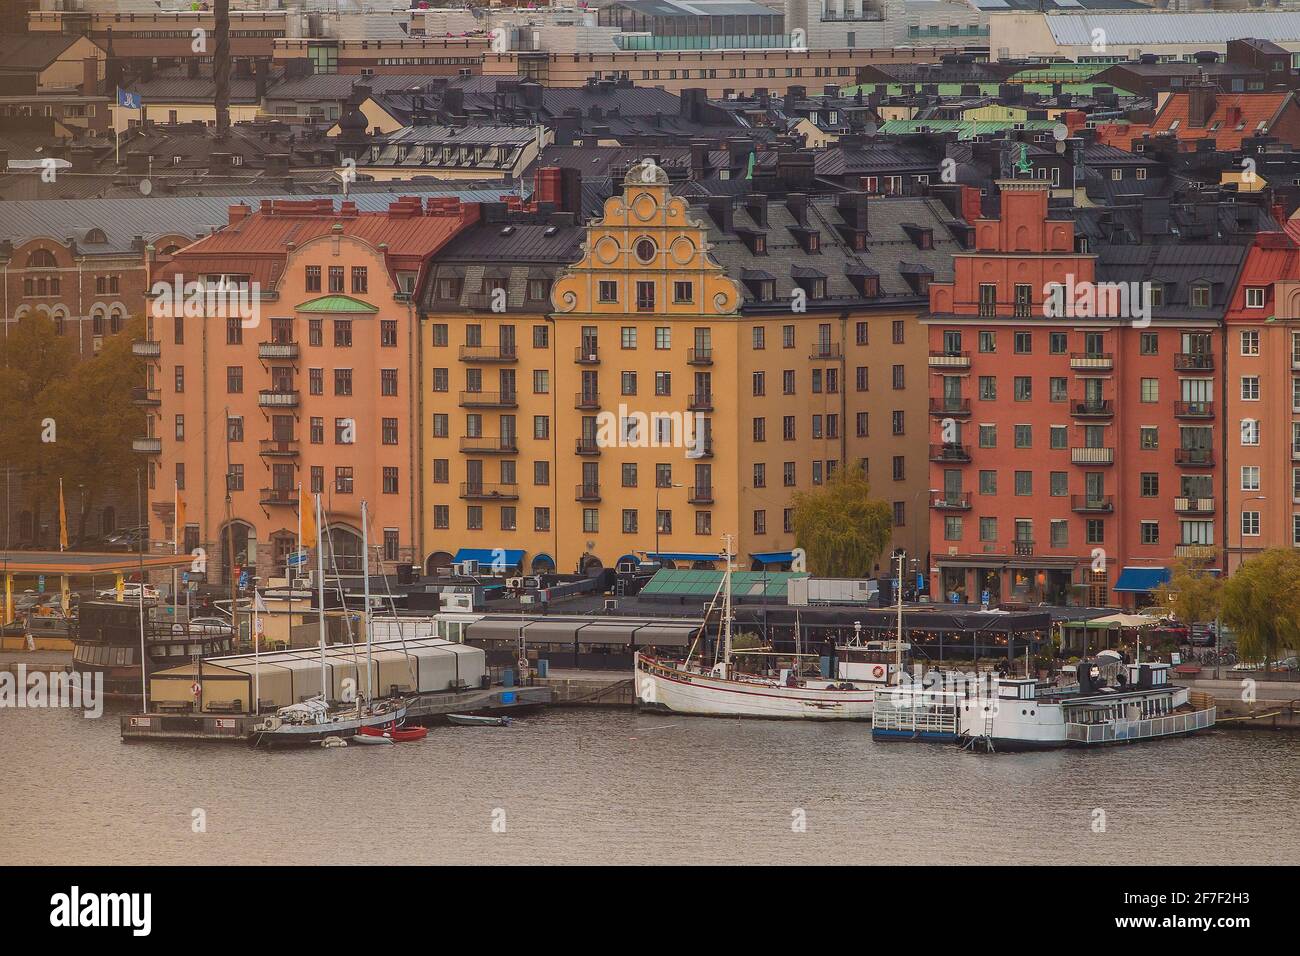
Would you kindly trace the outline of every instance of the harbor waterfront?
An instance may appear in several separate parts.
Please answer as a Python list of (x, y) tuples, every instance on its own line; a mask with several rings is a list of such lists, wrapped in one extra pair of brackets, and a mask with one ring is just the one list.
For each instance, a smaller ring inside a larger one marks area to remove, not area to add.
[[(1300, 735), (1214, 731), (1188, 738), (1116, 748), (986, 755), (938, 745), (888, 746), (872, 742), (868, 724), (735, 720), (640, 713), (627, 709), (550, 709), (501, 729), (436, 727), (423, 742), (392, 747), (267, 752), (190, 742), (122, 743), (116, 709), (93, 721), (67, 710), (0, 711), (0, 757), (12, 768), (0, 821), (0, 859), (25, 864), (258, 864), (617, 863), (1107, 864), (1123, 857), (1154, 865), (1283, 864), (1300, 858), (1300, 836), (1288, 824), (1300, 810), (1300, 790), (1279, 784), (1300, 777)], [(358, 780), (384, 780), (382, 826), (373, 800), (356, 798)], [(192, 830), (197, 810), (202, 810), (206, 832)]]

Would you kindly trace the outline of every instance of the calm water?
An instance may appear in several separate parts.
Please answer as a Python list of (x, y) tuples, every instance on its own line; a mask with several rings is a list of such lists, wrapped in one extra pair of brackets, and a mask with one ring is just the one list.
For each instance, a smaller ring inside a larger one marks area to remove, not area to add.
[[(180, 863), (185, 864), (766, 862), (770, 863), (1297, 863), (1300, 854), (1300, 736), (1220, 732), (1183, 740), (1102, 750), (984, 756), (932, 745), (872, 744), (868, 726), (734, 721), (602, 711), (556, 710), (503, 728), (435, 728), (421, 744), (265, 753), (234, 745), (122, 744), (115, 714), (94, 722), (68, 712), (0, 710), (0, 764), (7, 772), (0, 798), (0, 863)], [(191, 832), (192, 809), (206, 810), (207, 833)], [(1093, 808), (1105, 810), (1106, 833), (1093, 832)], [(806, 814), (806, 832), (791, 832), (796, 807)], [(493, 833), (493, 812), (503, 810), (507, 832)]]

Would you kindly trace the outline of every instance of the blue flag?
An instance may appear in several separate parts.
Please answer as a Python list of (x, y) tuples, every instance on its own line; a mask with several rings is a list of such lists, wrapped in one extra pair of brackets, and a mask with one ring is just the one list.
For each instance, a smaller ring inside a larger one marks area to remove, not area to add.
[(142, 108), (142, 100), (140, 94), (132, 93), (119, 87), (117, 89), (117, 104), (122, 107), (127, 109), (138, 110)]

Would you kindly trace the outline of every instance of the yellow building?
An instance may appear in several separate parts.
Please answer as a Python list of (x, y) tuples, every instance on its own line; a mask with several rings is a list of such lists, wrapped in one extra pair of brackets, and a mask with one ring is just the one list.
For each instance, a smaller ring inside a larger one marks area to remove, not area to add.
[[(895, 544), (915, 553), (927, 543), (928, 504), (915, 494), (927, 474), (926, 338), (916, 319), (925, 308), (928, 282), (949, 277), (956, 223), (934, 199), (784, 196), (713, 197), (697, 203), (672, 194), (664, 171), (648, 161), (633, 166), (599, 218), (580, 228), (568, 213), (521, 215), (493, 208), (435, 257), (421, 293), (424, 497), (424, 549), (426, 569), (469, 556), (525, 569), (611, 567), (624, 558), (658, 554), (679, 566), (713, 562), (721, 533), (735, 534), (745, 564), (785, 564), (795, 543), (790, 522), (793, 493), (813, 490), (846, 463), (865, 462), (875, 494), (892, 503), (896, 517)], [(534, 196), (544, 209), (562, 200), (563, 190), (547, 179)]]

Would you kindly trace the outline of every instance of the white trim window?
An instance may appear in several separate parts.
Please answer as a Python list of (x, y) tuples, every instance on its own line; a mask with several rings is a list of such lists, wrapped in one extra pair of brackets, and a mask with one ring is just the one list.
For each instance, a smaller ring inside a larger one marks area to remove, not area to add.
[(1260, 535), (1261, 515), (1260, 511), (1243, 511), (1241, 514), (1241, 533), (1243, 537), (1254, 537)]
[(1241, 491), (1260, 491), (1260, 466), (1256, 465), (1243, 465), (1241, 468)]
[(1255, 419), (1242, 419), (1240, 424), (1241, 440), (1241, 445), (1246, 446), (1256, 446), (1260, 444), (1260, 428), (1259, 421)]
[(1245, 292), (1245, 302), (1246, 308), (1255, 309), (1262, 309), (1265, 305), (1266, 291), (1265, 287), (1246, 287)]
[(1259, 330), (1253, 329), (1248, 329), (1240, 331), (1240, 350), (1242, 356), (1258, 356), (1260, 353), (1260, 335)]

